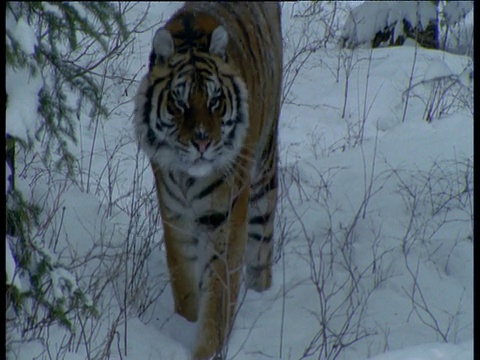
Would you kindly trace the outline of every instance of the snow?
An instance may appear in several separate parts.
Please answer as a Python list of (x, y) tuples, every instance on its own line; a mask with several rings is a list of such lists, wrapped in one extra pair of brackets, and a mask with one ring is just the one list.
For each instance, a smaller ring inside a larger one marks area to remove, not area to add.
[(436, 59), (438, 60), (432, 61), (432, 62), (425, 73), (423, 80), (428, 81), (441, 78), (444, 77), (448, 77), (454, 75), (459, 75), (452, 72), (452, 71), (444, 61), (440, 59)]
[(67, 287), (69, 293), (74, 293), (78, 288), (75, 277), (71, 272), (63, 268), (59, 267), (54, 269), (50, 272), (50, 277), (52, 280), (52, 289), (55, 299), (60, 300), (65, 299), (64, 291), (66, 290), (65, 287)]
[(39, 76), (32, 76), (26, 69), (16, 70), (7, 67), (6, 72), (6, 91), (8, 95), (6, 114), (6, 133), (26, 141), (33, 135), (33, 131), (38, 128), (39, 116), (36, 115), (39, 104), (39, 99), (38, 95), (44, 83)]
[(444, 9), (445, 18), (449, 24), (454, 24), (458, 22), (466, 16), (472, 10), (473, 6), (473, 1), (459, 1), (457, 2), (447, 2)]
[(17, 268), (16, 263), (11, 250), (11, 244), (10, 246), (11, 239), (8, 235), (6, 238), (6, 256), (5, 260), (6, 272), (6, 284), (11, 285), (22, 291), (22, 287), (17, 273)]
[[(32, 131), (37, 128), (38, 117), (35, 115), (39, 104), (38, 99), (38, 94), (43, 84), (41, 77), (31, 75), (27, 69), (14, 69), (8, 66), (6, 69), (6, 91), (8, 95), (6, 114), (6, 133), (26, 141), (32, 136)], [(10, 12), (7, 12), (7, 28), (12, 37), (19, 45), (22, 52), (27, 56), (32, 56), (35, 52), (35, 48), (38, 44), (34, 32), (22, 16), (16, 22)]]
[(30, 27), (26, 21), (22, 17), (17, 20), (16, 25), (12, 31), (13, 38), (18, 42), (23, 52), (27, 55), (33, 55), (35, 52), (35, 48), (38, 44), (34, 32)]
[(432, 360), (464, 360), (473, 359), (473, 341), (459, 344), (458, 346), (453, 346), (449, 344), (439, 344), (437, 343), (420, 345), (405, 349), (394, 351), (371, 358), (371, 360)]
[[(338, 82), (334, 73), (340, 56), (346, 56), (334, 49), (318, 49), (301, 69), (282, 110), (279, 129), (281, 198), (278, 205), (276, 257), (272, 288), (264, 293), (247, 292), (242, 302), (229, 343), (227, 360), (301, 359), (311, 344), (312, 358), (320, 358), (319, 348), (333, 353), (338, 349), (335, 336), (352, 319), (348, 333), (341, 338), (345, 347), (336, 359), (404, 360), (473, 359), (473, 211), (468, 191), (473, 173), (473, 114), (467, 107), (456, 107), (428, 124), (423, 117), (431, 87), (418, 87), (411, 93), (404, 123), (402, 118), (414, 54), (417, 50), (413, 83), (449, 76), (460, 76), (466, 91), (473, 94), (473, 85), (465, 69), (474, 69), (470, 58), (434, 50), (400, 47), (355, 51), (345, 118), (341, 118), (346, 78), (341, 68)], [(131, 120), (133, 88), (128, 81), (113, 82), (106, 97), (116, 107), (111, 119), (101, 124), (97, 140), (91, 126), (83, 124), (78, 155), (83, 167), (79, 183), (91, 182), (91, 190), (67, 184), (62, 174), (49, 174), (48, 181), (41, 177), (41, 167), (17, 176), (17, 187), (26, 195), (42, 202), (44, 209), (57, 209), (47, 236), (60, 239), (54, 257), (66, 266), (52, 270), (57, 298), (62, 298), (62, 283), (83, 289), (86, 284), (106, 284), (94, 301), (101, 311), (95, 327), (82, 326), (77, 332), (90, 336), (87, 347), (79, 339), (62, 354), (65, 360), (83, 359), (112, 335), (109, 359), (190, 359), (197, 327), (174, 313), (162, 238), (163, 232), (155, 216), (156, 196), (149, 164), (134, 142)], [(7, 133), (26, 139), (37, 125), (35, 116), (41, 80), (7, 68)], [(179, 7), (179, 3), (156, 3), (148, 10), (146, 24), (152, 28), (136, 35), (132, 52), (124, 54), (125, 78), (134, 79), (140, 68), (145, 72), (151, 41), (161, 18), (166, 19)], [(65, 348), (66, 329), (52, 326), (47, 343), (33, 341), (12, 347), (15, 359), (47, 358), (46, 353)], [(7, 238), (6, 249), (7, 281), (18, 287), (13, 256)], [(322, 310), (327, 314), (330, 338), (323, 348), (319, 335)], [(303, 19), (290, 18), (292, 3), (285, 3), (283, 14), (284, 33)], [(115, 322), (123, 312), (124, 288), (136, 290), (127, 309), (129, 319)], [(138, 266), (138, 286), (125, 282), (125, 274), (131, 275), (134, 266)], [(148, 239), (139, 229), (150, 220), (155, 224)], [(401, 15), (414, 17), (413, 9), (398, 4)], [(361, 306), (356, 312), (344, 301), (359, 299)], [(349, 288), (350, 271), (359, 279), (355, 287)], [(355, 144), (365, 115), (363, 141)], [(76, 260), (68, 270), (68, 259), (90, 257), (85, 263)], [(142, 4), (130, 16), (137, 19), (146, 5)], [(389, 13), (390, 18), (372, 24), (370, 31), (397, 14)], [(316, 287), (311, 277), (318, 273), (321, 286)], [(129, 213), (138, 200), (143, 206)], [(355, 331), (366, 336), (354, 341)], [(375, 9), (370, 5), (363, 22)], [(366, 208), (361, 207), (370, 191)], [(91, 171), (86, 169), (92, 156)], [(417, 205), (412, 218), (412, 204)]]

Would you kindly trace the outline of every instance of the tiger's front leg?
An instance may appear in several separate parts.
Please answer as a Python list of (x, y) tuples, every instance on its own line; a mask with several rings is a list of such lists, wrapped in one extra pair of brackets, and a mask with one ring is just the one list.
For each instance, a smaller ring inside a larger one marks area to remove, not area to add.
[(198, 244), (199, 240), (192, 231), (189, 226), (185, 226), (186, 222), (179, 212), (175, 213), (165, 205), (165, 200), (169, 198), (169, 194), (164, 185), (165, 179), (160, 170), (154, 163), (152, 166), (157, 186), (157, 192), (164, 230), (167, 259), (170, 275), (172, 291), (174, 300), (175, 312), (181, 315), (189, 321), (196, 321), (198, 317)]
[(221, 357), (222, 348), (226, 344), (236, 313), (237, 300), (241, 281), (243, 259), (247, 240), (247, 214), (249, 191), (247, 188), (238, 196), (227, 220), (211, 234), (210, 242), (211, 248), (199, 284), (199, 312), (197, 342), (194, 352), (194, 360), (209, 359), (214, 355)]
[(167, 254), (167, 261), (170, 273), (171, 283), (175, 307), (175, 312), (192, 322), (197, 321), (198, 315), (198, 292), (197, 263), (198, 259), (197, 252), (198, 239), (194, 236), (181, 231), (182, 227), (178, 222), (172, 221), (163, 221)]

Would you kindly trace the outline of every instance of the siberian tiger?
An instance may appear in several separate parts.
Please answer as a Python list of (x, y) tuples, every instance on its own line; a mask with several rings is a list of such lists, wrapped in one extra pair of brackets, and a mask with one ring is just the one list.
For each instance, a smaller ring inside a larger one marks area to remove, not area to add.
[(262, 291), (271, 286), (272, 270), (273, 225), (277, 194), (277, 127), (280, 110), (282, 74), (282, 41), (279, 3), (271, 2), (188, 2), (154, 36), (148, 72), (141, 81), (135, 101), (134, 127), (138, 142), (150, 159), (155, 179), (164, 232), (175, 310), (189, 321), (198, 321), (198, 331), (194, 353), (194, 359), (204, 359), (220, 354), (232, 327), (240, 284), (244, 273), (247, 288)]

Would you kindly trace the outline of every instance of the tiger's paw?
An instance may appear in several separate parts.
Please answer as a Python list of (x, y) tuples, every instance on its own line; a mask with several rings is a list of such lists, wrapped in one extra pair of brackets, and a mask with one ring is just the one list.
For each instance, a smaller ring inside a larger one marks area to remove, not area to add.
[(180, 301), (176, 301), (175, 308), (175, 312), (183, 317), (187, 320), (191, 322), (196, 322), (198, 318), (198, 302), (195, 296), (188, 295), (183, 297)]
[(175, 308), (175, 312), (180, 315), (188, 321), (191, 322), (196, 322), (198, 317), (197, 312), (197, 310), (192, 308), (181, 309), (179, 308)]
[(196, 360), (222, 360), (222, 358), (221, 354), (217, 351), (218, 345), (218, 343), (214, 345), (214, 342), (209, 342), (197, 345), (196, 350), (195, 348), (193, 359)]
[(197, 336), (197, 343), (194, 352), (193, 360), (222, 360), (222, 348), (220, 339), (221, 337), (220, 333), (221, 333), (220, 329), (218, 328), (218, 324), (212, 321), (206, 321), (203, 326), (199, 325)]
[(272, 283), (272, 275), (271, 266), (247, 266), (246, 271), (246, 284), (247, 288), (252, 289), (258, 292), (264, 291), (270, 288)]

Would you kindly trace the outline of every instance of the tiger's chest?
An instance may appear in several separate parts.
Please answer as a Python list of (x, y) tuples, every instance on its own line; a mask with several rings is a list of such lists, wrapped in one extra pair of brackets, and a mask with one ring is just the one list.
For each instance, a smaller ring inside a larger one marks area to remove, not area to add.
[(229, 183), (223, 176), (214, 175), (204, 178), (196, 178), (180, 173), (169, 172), (163, 179), (160, 190), (161, 199), (164, 210), (163, 216), (167, 218), (174, 218), (179, 222), (191, 228), (202, 228), (202, 219), (216, 213), (221, 213), (228, 210), (231, 198)]

